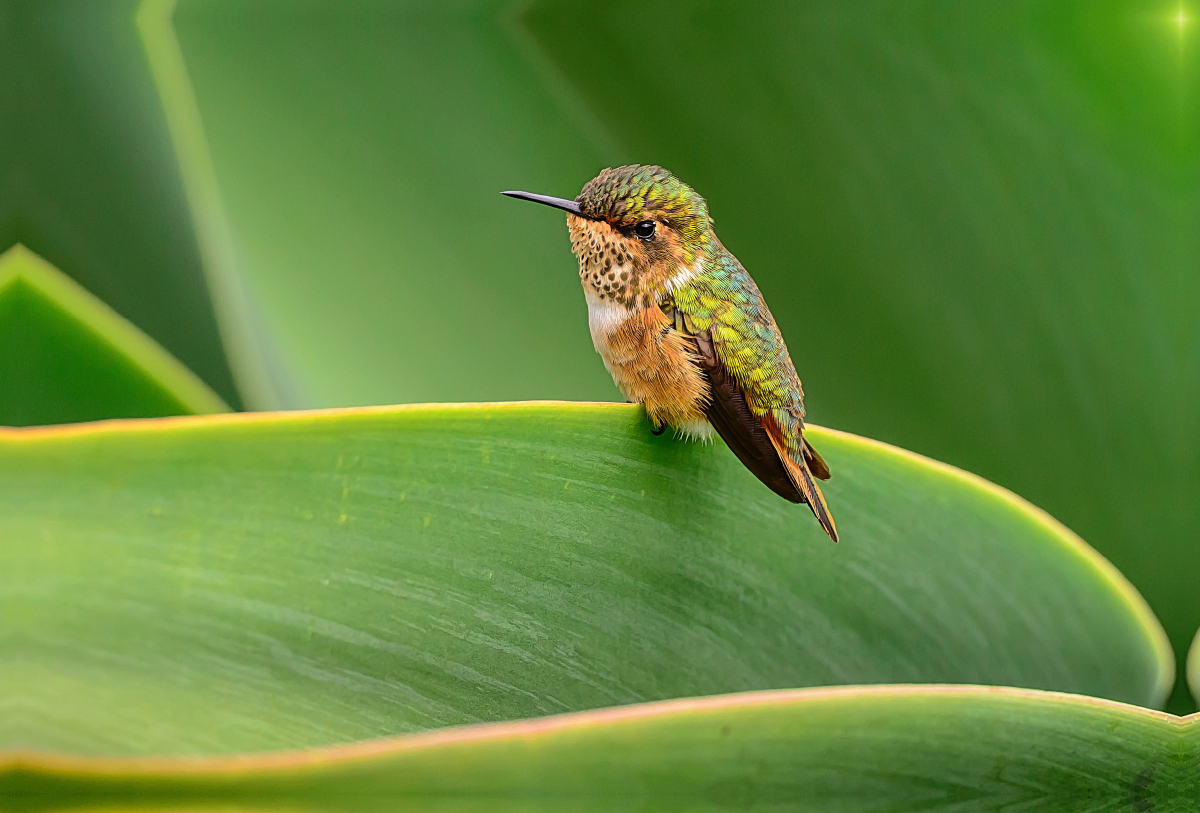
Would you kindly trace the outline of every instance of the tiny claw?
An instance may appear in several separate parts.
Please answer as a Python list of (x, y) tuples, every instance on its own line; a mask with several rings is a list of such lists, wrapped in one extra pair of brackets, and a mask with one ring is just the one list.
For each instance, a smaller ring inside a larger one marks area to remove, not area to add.
[(659, 436), (665, 432), (667, 428), (667, 424), (664, 424), (656, 429), (651, 429), (652, 435)]

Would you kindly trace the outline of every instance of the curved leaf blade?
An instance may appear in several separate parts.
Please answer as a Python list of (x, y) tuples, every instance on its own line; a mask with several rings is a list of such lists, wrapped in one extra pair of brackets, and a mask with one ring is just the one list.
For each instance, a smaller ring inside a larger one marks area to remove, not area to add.
[[(820, 420), (947, 460), (1010, 487), (1055, 514), (1109, 558), (1142, 591), (1167, 629), (1181, 666), (1200, 617), (1193, 562), (1200, 523), (1191, 508), (1200, 489), (1200, 440), (1189, 417), (1200, 412), (1200, 228), (1200, 28), (1169, 11), (1153, 12), (1134, 0), (981, 1), (948, 8), (939, 2), (767, 2), (748, 15), (727, 4), (698, 5), (682, 15), (671, 2), (623, 0), (596, 8), (563, 0), (536, 0), (523, 18), (532, 36), (598, 118), (638, 159), (664, 163), (707, 194), (723, 241), (742, 259), (767, 294), (786, 339), (805, 354), (796, 360)], [(623, 36), (642, 17), (661, 21), (652, 38)], [(1192, 710), (1182, 678), (1172, 708)], [(674, 69), (646, 74), (641, 65), (667, 59)]]
[(1188, 682), (1193, 698), (1200, 704), (1200, 631), (1198, 631), (1189, 652), (1187, 660), (1187, 671), (1186, 671)]
[(1163, 633), (1136, 592), (1106, 563), (1063, 527), (1007, 492), (949, 467), (861, 438), (814, 428), (811, 435), (836, 474), (827, 491), (845, 541), (831, 545), (804, 510), (772, 495), (724, 448), (651, 437), (640, 409), (626, 404), (526, 404), (421, 407), (172, 420), (0, 433), (0, 572), (15, 574), (0, 587), (0, 615), (12, 619), (5, 648), (19, 656), (0, 664), (0, 696), (17, 699), (0, 735), (6, 745), (97, 753), (209, 753), (317, 745), (466, 723), (503, 720), (683, 696), (828, 684), (910, 682), (990, 683), (1076, 691), (1149, 705), (1161, 703), (1173, 669)]
[(152, 417), (229, 411), (227, 406), (198, 378), (142, 332), (38, 256), (18, 245), (0, 255), (0, 404), (0, 425), (19, 425), (61, 423), (116, 418)]
[(132, 19), (139, 0), (103, 0), (85, 5), (59, 0), (2, 0), (0, 11), (0, 126), (0, 252), (20, 243), (47, 259), (115, 311), (122, 314), (230, 401), (237, 400), (188, 216), (187, 206), (158, 97)]
[(929, 687), (849, 687), (681, 700), (515, 723), (471, 727), (314, 752), (204, 760), (84, 760), (15, 755), (0, 772), (0, 793), (29, 800), (23, 810), (128, 806), (168, 809), (227, 806), (243, 809), (489, 811), (732, 811), (736, 810), (955, 811), (1186, 810), (1194, 803), (1200, 757), (1197, 718), (1183, 719), (1092, 698), (1020, 690), (937, 686)]
[[(246, 401), (255, 409), (349, 406), (403, 402), (555, 398), (612, 398), (618, 394), (603, 370), (574, 363), (589, 347), (578, 287), (561, 217), (530, 220), (523, 208), (497, 194), (515, 184), (577, 190), (610, 151), (583, 107), (567, 112), (519, 47), (522, 34), (510, 23), (515, 8), (503, 0), (478, 0), (450, 5), (398, 3), (368, 7), (177, 3), (173, 0), (144, 0), (137, 19), (169, 122), (235, 375)], [(461, 236), (449, 239), (427, 221), (430, 211), (451, 212)], [(334, 87), (338, 106), (355, 113), (330, 117), (325, 91)], [(245, 159), (252, 141), (259, 156), (250, 168), (230, 169)], [(465, 325), (488, 326), (488, 341)], [(296, 81), (319, 86), (295, 94)], [(538, 315), (536, 319), (503, 317), (518, 312)], [(283, 198), (268, 202), (268, 187)], [(529, 272), (514, 275), (513, 261)]]
[[(207, 135), (213, 186), (244, 251), (238, 271), (271, 308), (256, 337), (288, 375), (308, 387), (277, 402), (298, 406), (542, 397), (608, 398), (611, 385), (588, 340), (582, 303), (561, 217), (495, 199), (497, 190), (518, 187), (570, 197), (604, 165), (663, 163), (708, 197), (722, 237), (761, 285), (793, 351), (816, 420), (888, 440), (981, 473), (1043, 505), (1099, 548), (1144, 592), (1167, 627), (1181, 664), (1200, 616), (1192, 572), (1197, 441), (1190, 418), (1200, 409), (1198, 299), (1200, 124), (1194, 25), (1179, 26), (1172, 11), (1146, 12), (1133, 0), (968, 3), (947, 11), (940, 2), (766, 2), (749, 15), (737, 4), (498, 2), (368, 5), (184, 0), (174, 21), (197, 101), (189, 144)], [(629, 38), (651, 18), (655, 36)], [(645, 64), (671, 64), (647, 76)]]

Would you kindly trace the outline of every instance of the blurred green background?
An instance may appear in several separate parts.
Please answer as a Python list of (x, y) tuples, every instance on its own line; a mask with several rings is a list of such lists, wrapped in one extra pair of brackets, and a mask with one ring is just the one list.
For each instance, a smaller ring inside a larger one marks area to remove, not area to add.
[[(759, 281), (793, 353), (815, 422), (892, 442), (984, 475), (1048, 510), (1109, 557), (1145, 595), (1173, 639), (1180, 664), (1200, 622), (1195, 566), (1200, 514), (1200, 8), (1172, 1), (704, 2), (204, 0), (0, 0), (0, 104), (17, 115), (0, 117), (0, 251), (19, 241), (45, 257), (172, 352), (232, 405), (257, 409), (436, 401), (619, 397), (592, 346), (562, 217), (497, 195), (510, 187), (570, 197), (602, 167), (633, 162), (665, 165), (708, 197), (721, 238)], [(1181, 680), (1172, 709), (1188, 708)]]

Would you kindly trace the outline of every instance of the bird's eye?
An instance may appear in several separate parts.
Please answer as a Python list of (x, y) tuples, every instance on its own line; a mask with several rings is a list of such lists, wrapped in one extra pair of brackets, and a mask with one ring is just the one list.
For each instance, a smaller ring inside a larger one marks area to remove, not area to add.
[(654, 236), (656, 225), (654, 221), (642, 221), (637, 224), (634, 230), (637, 237), (641, 239), (648, 239)]

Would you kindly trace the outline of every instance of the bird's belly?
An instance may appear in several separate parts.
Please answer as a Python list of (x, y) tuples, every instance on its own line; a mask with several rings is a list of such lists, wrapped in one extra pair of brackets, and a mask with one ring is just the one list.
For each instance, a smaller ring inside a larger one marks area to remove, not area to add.
[(594, 344), (619, 389), (632, 402), (644, 404), (650, 417), (657, 425), (668, 424), (690, 435), (708, 438), (713, 431), (702, 413), (708, 395), (708, 386), (693, 357), (688, 341), (674, 330), (668, 318), (656, 306), (632, 312), (621, 306), (605, 303), (589, 304), (589, 322)]

